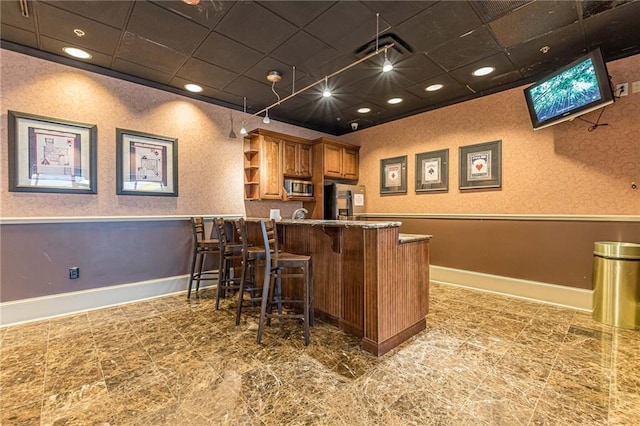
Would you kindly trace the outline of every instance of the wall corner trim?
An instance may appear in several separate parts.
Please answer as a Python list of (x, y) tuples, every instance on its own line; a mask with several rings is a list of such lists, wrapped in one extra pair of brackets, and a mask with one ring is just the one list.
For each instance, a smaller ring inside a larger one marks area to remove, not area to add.
[(575, 309), (580, 311), (591, 312), (593, 291), (558, 285), (487, 274), (470, 271), (431, 265), (430, 270), (430, 281), (437, 284), (450, 285), (488, 292), (501, 295)]
[(157, 215), (135, 216), (87, 216), (33, 217), (0, 217), (0, 225), (37, 224), (70, 223), (85, 223), (108, 222), (163, 221), (188, 221), (192, 217), (202, 217), (206, 220), (212, 220), (217, 217), (232, 218), (243, 217), (243, 214), (219, 214), (215, 215), (207, 214), (195, 214), (191, 215)]
[(640, 216), (636, 215), (584, 215), (562, 214), (485, 214), (445, 213), (393, 213), (367, 213), (360, 215), (365, 219), (386, 219), (390, 218), (399, 219), (446, 219), (469, 220), (504, 220), (527, 221), (547, 221), (570, 222), (640, 222)]

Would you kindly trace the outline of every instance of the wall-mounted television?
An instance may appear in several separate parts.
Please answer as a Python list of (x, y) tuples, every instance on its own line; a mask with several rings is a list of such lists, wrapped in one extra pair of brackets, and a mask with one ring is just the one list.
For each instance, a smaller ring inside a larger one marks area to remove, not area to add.
[(614, 97), (606, 67), (600, 49), (597, 49), (581, 57), (551, 74), (543, 78), (524, 90), (527, 104), (534, 129), (539, 129), (572, 119), (578, 116), (613, 103)]

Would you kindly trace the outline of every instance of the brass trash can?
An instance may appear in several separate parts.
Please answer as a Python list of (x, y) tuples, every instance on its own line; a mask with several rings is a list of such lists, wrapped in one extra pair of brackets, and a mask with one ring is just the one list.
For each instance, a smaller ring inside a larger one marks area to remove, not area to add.
[(600, 322), (617, 327), (629, 329), (640, 329), (640, 244), (624, 242), (594, 242), (593, 280), (593, 319)]

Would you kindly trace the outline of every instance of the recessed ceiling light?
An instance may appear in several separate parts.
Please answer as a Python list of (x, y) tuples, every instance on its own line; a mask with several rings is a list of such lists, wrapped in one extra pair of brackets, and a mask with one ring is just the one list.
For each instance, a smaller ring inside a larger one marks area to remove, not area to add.
[(361, 108), (360, 107), (357, 111), (358, 113), (365, 114), (371, 112), (371, 108), (365, 107)]
[(433, 84), (425, 88), (425, 91), (429, 91), (430, 92), (439, 90), (443, 88), (443, 85), (441, 84)]
[(79, 37), (83, 37), (85, 34), (85, 32), (81, 29), (77, 28), (73, 30), (74, 34)]
[(63, 47), (63, 51), (69, 55), (77, 58), (84, 59), (88, 59), (92, 58), (92, 55), (84, 50), (73, 47)]
[(472, 74), (475, 76), (484, 76), (489, 74), (496, 70), (495, 69), (494, 67), (481, 67), (473, 72)]
[(204, 89), (200, 86), (195, 84), (187, 84), (183, 87), (189, 91), (194, 92), (202, 92), (203, 90)]
[(404, 100), (401, 98), (392, 98), (388, 100), (387, 103), (392, 104), (398, 104), (402, 102)]

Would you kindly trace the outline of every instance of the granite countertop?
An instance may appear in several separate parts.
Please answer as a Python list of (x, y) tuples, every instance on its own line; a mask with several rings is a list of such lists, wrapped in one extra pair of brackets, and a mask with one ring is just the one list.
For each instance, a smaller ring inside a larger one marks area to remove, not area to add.
[(426, 240), (430, 240), (432, 237), (432, 235), (420, 234), (410, 234), (400, 233), (399, 236), (399, 243), (401, 244), (406, 243)]
[(290, 225), (304, 225), (317, 226), (340, 227), (359, 227), (367, 229), (399, 227), (402, 222), (394, 221), (372, 221), (350, 220), (330, 220), (308, 219), (290, 220), (292, 219), (281, 219), (278, 223)]

